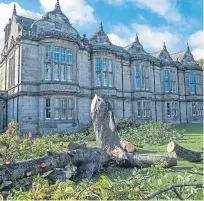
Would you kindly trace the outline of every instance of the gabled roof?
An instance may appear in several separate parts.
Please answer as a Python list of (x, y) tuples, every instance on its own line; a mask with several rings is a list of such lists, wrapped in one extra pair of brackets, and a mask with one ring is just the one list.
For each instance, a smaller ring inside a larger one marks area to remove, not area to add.
[(112, 45), (112, 44), (109, 39), (106, 33), (104, 32), (102, 22), (101, 23), (99, 29), (99, 31), (94, 34), (90, 39), (90, 43), (94, 45)]
[(195, 61), (193, 56), (191, 52), (188, 43), (187, 46), (187, 50), (185, 51), (180, 52), (172, 54), (171, 57), (172, 57), (174, 61), (180, 62), (183, 66), (188, 67), (193, 67), (197, 66), (197, 65), (196, 61)]
[(17, 15), (16, 16), (16, 23), (19, 23), (21, 26), (22, 24), (27, 27), (31, 27), (31, 26), (36, 20), (29, 18)]
[(134, 42), (123, 49), (126, 49), (130, 54), (135, 55), (148, 55), (146, 51), (144, 49), (140, 42), (137, 34), (136, 33), (136, 37)]
[(166, 47), (166, 45), (164, 42), (163, 49), (152, 54), (152, 56), (153, 56), (159, 59), (161, 62), (169, 64), (173, 64), (174, 63)]

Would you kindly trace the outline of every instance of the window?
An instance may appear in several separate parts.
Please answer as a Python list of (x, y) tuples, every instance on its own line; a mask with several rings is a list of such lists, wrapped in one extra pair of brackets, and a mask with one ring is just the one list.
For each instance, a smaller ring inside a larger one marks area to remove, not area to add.
[(50, 119), (51, 117), (51, 110), (50, 106), (51, 106), (50, 102), (50, 98), (46, 98), (48, 99), (45, 99), (45, 117), (46, 119)]
[(140, 116), (141, 118), (142, 113), (141, 104), (140, 100), (137, 104), (137, 110), (138, 114), (137, 112), (139, 118)]
[(112, 60), (104, 58), (96, 58), (95, 69), (95, 78), (96, 86), (100, 86), (111, 87), (113, 86), (113, 73)]
[(58, 47), (54, 47), (48, 46), (46, 47), (45, 48), (45, 80), (52, 80), (52, 79), (56, 81), (65, 81), (72, 82), (73, 74), (73, 59), (72, 50)]
[(203, 81), (202, 80), (202, 76), (200, 75), (196, 75), (196, 91), (198, 94), (202, 94), (202, 89), (203, 89), (202, 85)]
[(45, 60), (47, 61), (51, 61), (51, 46), (47, 46), (49, 47), (46, 47), (46, 53)]
[(150, 102), (147, 102), (147, 110), (146, 108), (147, 112), (146, 112), (148, 119), (151, 115), (150, 110), (151, 112), (151, 107)]
[(192, 103), (192, 116), (196, 116), (196, 103)]
[(9, 60), (9, 80), (8, 87), (10, 88), (14, 86), (15, 86), (15, 59), (14, 54)]
[(149, 88), (149, 68), (147, 67), (145, 67), (145, 76), (146, 74), (145, 79), (145, 89), (148, 90)]
[(150, 102), (143, 102), (143, 117), (149, 118), (150, 117), (150, 113), (151, 109)]
[(176, 91), (176, 81), (177, 77), (176, 72), (171, 72), (171, 92), (175, 93)]
[(172, 116), (178, 116), (178, 104), (173, 102), (172, 105)]
[(165, 92), (169, 92), (170, 90), (169, 76), (169, 72), (167, 71), (165, 71), (164, 74), (164, 86)]
[(189, 81), (190, 87), (189, 85), (190, 93), (195, 93), (195, 79), (194, 74), (190, 74), (189, 77)]
[(52, 64), (49, 63), (45, 64), (46, 66), (45, 79), (47, 80), (51, 80), (51, 65)]
[(169, 116), (171, 116), (171, 107), (170, 103), (167, 103), (167, 116), (171, 117)]
[(203, 116), (203, 103), (198, 103), (198, 116)]
[(136, 66), (136, 88), (139, 89), (140, 88), (141, 80), (141, 67), (140, 66)]
[(66, 119), (70, 120), (73, 119), (74, 102), (73, 99), (69, 98), (57, 98), (55, 99), (54, 100), (54, 118), (57, 120), (68, 120)]

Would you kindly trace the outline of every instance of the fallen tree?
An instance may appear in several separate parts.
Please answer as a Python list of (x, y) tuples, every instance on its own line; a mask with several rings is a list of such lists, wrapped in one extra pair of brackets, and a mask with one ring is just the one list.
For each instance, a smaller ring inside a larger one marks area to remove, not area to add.
[(203, 152), (196, 152), (185, 148), (172, 141), (173, 142), (170, 142), (167, 146), (167, 152), (170, 153), (175, 152), (177, 156), (178, 156), (190, 162), (201, 162), (202, 160), (202, 156)]
[(177, 165), (177, 161), (173, 154), (162, 154), (158, 155), (142, 154), (137, 154), (129, 153), (123, 149), (120, 143), (120, 139), (115, 124), (114, 115), (110, 103), (105, 99), (95, 95), (91, 105), (91, 116), (93, 123), (98, 148), (88, 148), (81, 146), (72, 146), (76, 150), (71, 150), (64, 152), (48, 152), (44, 157), (8, 164), (0, 167), (0, 190), (7, 186), (14, 184), (17, 180), (21, 180), (32, 176), (36, 174), (42, 174), (47, 173), (46, 177), (53, 182), (67, 180), (65, 179), (71, 178), (76, 181), (83, 179), (88, 179), (92, 178), (94, 174), (100, 171), (103, 167), (107, 166), (111, 163), (114, 163), (119, 166), (128, 167), (135, 167), (140, 168), (147, 167), (151, 167), (152, 164), (163, 160), (168, 168), (169, 167)]

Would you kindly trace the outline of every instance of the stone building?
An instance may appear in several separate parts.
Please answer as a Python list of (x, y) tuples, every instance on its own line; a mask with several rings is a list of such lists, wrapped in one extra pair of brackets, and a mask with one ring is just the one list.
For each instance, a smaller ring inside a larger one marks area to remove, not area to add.
[(12, 16), (5, 28), (5, 42), (0, 61), (0, 129), (4, 129), (9, 121), (13, 120), (17, 121), (22, 132), (30, 130), (34, 133), (43, 133), (76, 130), (80, 127), (90, 123), (90, 106), (92, 98), (95, 94), (107, 95), (113, 107), (116, 117), (121, 118), (128, 118), (137, 123), (148, 121), (168, 121), (175, 124), (186, 123), (201, 123), (203, 118), (203, 83), (202, 68), (196, 64), (188, 45), (186, 51), (170, 55), (164, 43), (163, 49), (153, 54), (147, 53), (140, 42), (137, 35), (132, 44), (124, 48), (112, 44), (104, 31), (101, 23), (98, 31), (89, 40), (85, 34), (81, 37), (77, 30), (71, 25), (69, 20), (61, 10), (58, 0), (54, 10), (46, 13), (40, 20), (29, 19), (18, 15), (15, 6)]

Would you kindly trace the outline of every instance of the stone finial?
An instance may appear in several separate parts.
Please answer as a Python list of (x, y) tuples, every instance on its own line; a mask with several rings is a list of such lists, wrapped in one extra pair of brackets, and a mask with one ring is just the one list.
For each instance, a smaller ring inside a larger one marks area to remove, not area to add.
[(12, 22), (11, 18), (9, 18), (9, 24), (13, 23)]
[(61, 10), (61, 9), (60, 5), (59, 0), (57, 0), (55, 7), (55, 9), (60, 10)]
[(187, 52), (190, 52), (190, 48), (188, 42), (187, 45)]
[(164, 42), (163, 46), (163, 50), (167, 50), (165, 42)]
[(16, 8), (16, 4), (14, 4), (13, 11), (13, 16), (16, 16), (17, 14)]
[(101, 21), (99, 31), (103, 31), (103, 25)]
[(138, 34), (136, 32), (135, 42), (139, 42)]

